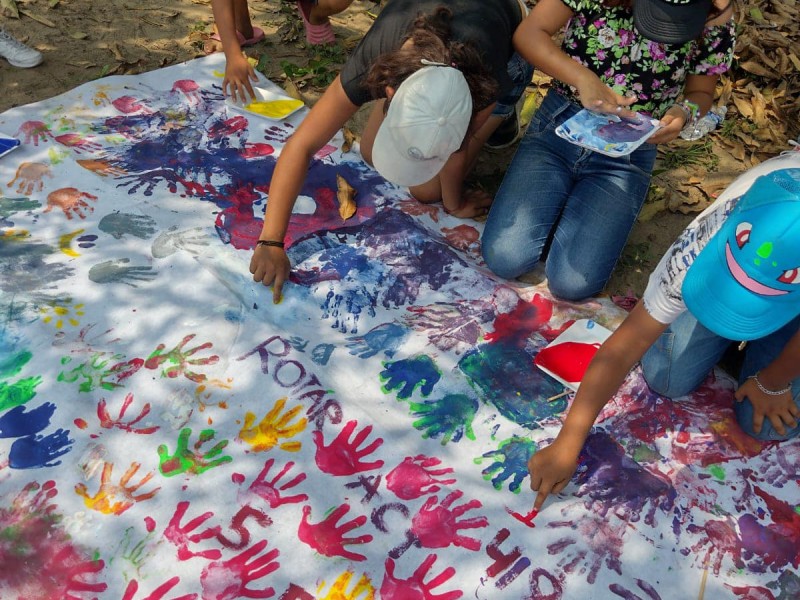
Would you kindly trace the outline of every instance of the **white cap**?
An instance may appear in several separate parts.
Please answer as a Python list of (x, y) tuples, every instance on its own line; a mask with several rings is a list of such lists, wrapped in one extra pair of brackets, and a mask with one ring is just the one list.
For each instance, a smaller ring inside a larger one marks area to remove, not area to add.
[(427, 182), (437, 175), (451, 155), (461, 147), (472, 117), (472, 102), (470, 90), (462, 73), (454, 67), (425, 62), (436, 66), (425, 66), (410, 76), (399, 86), (391, 100), (387, 114), (376, 135), (372, 155), (374, 167), (387, 181), (404, 186), (414, 186)]

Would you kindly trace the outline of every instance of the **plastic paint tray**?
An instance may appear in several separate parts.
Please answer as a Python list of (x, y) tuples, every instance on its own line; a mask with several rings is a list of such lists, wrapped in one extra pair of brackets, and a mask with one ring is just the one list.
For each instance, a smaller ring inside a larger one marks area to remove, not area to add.
[(236, 102), (229, 98), (226, 98), (225, 102), (227, 106), (236, 110), (273, 121), (282, 121), (304, 107), (304, 103), (300, 100), (295, 99), (285, 95), (262, 88), (254, 87), (257, 99), (244, 104)]
[(543, 371), (573, 391), (577, 391), (587, 367), (602, 343), (612, 332), (589, 319), (582, 319), (576, 321), (536, 355), (534, 359), (534, 364)]

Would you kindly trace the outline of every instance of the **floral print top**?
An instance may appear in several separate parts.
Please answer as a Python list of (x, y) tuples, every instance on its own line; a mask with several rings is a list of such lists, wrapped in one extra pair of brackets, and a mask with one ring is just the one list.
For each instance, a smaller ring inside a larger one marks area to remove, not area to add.
[[(733, 57), (735, 34), (733, 19), (725, 24), (706, 28), (700, 38), (679, 45), (654, 42), (643, 37), (634, 29), (632, 11), (622, 7), (610, 8), (602, 5), (602, 0), (562, 0), (574, 13), (564, 32), (562, 48), (568, 55), (600, 76), (601, 80), (621, 95), (636, 95), (639, 101), (630, 108), (660, 118), (681, 94), (687, 75), (717, 75), (729, 70)], [(580, 104), (576, 90), (561, 81), (554, 80), (553, 86), (559, 93)]]

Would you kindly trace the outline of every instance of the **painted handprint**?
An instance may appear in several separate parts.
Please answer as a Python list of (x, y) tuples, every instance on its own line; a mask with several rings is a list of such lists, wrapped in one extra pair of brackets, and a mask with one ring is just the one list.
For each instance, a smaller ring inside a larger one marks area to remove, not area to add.
[(364, 574), (352, 585), (355, 574), (349, 569), (338, 576), (330, 588), (323, 595), (324, 581), (320, 584), (317, 591), (319, 600), (374, 600), (375, 596), (375, 590), (368, 576)]
[(195, 81), (187, 79), (182, 80), (176, 80), (172, 87), (172, 92), (179, 92), (184, 95), (190, 105), (194, 105), (199, 103), (201, 99), (199, 93), (200, 87)]
[(11, 468), (18, 469), (28, 469), (57, 466), (62, 462), (56, 459), (71, 451), (74, 440), (69, 438), (69, 432), (63, 429), (58, 429), (53, 433), (46, 436), (38, 435), (31, 435), (16, 439), (11, 446), (8, 455), (8, 463)]
[(438, 223), (440, 209), (435, 204), (428, 204), (420, 202), (415, 199), (406, 199), (397, 203), (397, 205), (401, 211), (409, 215), (416, 216), (427, 216), (431, 218), (431, 220)]
[(50, 420), (56, 409), (55, 404), (47, 402), (33, 409), (26, 412), (26, 407), (22, 405), (16, 406), (10, 410), (0, 415), (0, 438), (17, 438), (35, 434), (44, 429), (50, 424)]
[(30, 597), (51, 598), (62, 598), (66, 600), (82, 600), (87, 595), (105, 591), (108, 587), (106, 583), (93, 581), (104, 570), (105, 562), (101, 559), (93, 559), (87, 558), (78, 553), (76, 549), (70, 546), (66, 546), (56, 553), (42, 571), (42, 573), (47, 573), (46, 582), (40, 584), (47, 588), (43, 595), (34, 595)]
[(234, 600), (242, 598), (270, 598), (276, 593), (272, 587), (253, 588), (252, 584), (277, 570), (281, 565), (276, 561), (280, 554), (276, 548), (265, 552), (267, 545), (267, 540), (261, 540), (248, 549), (227, 560), (213, 562), (203, 569), (200, 579), (202, 587), (202, 600)]
[(486, 527), (488, 523), (487, 517), (476, 517), (458, 520), (467, 511), (482, 507), (480, 501), (473, 499), (459, 506), (453, 507), (454, 503), (461, 499), (464, 493), (460, 490), (456, 490), (447, 495), (438, 506), (438, 496), (429, 497), (419, 511), (412, 519), (412, 533), (423, 547), (430, 548), (442, 548), (453, 545), (475, 551), (479, 550), (481, 546), (480, 540), (462, 535), (458, 532), (463, 529), (473, 529)]
[(133, 394), (129, 392), (124, 399), (117, 418), (112, 418), (108, 411), (105, 397), (98, 402), (97, 409), (97, 415), (100, 422), (100, 426), (105, 429), (119, 429), (123, 431), (144, 435), (151, 434), (158, 430), (160, 427), (156, 425), (143, 427), (137, 427), (138, 423), (147, 416), (150, 412), (151, 407), (150, 403), (145, 403), (137, 416), (127, 421), (123, 420), (128, 409), (133, 402), (134, 398)]
[(134, 287), (139, 287), (135, 282), (148, 282), (155, 278), (156, 274), (150, 266), (129, 266), (130, 258), (121, 258), (98, 263), (92, 266), (89, 271), (89, 279), (94, 282), (99, 284), (122, 283)]
[(141, 100), (131, 96), (122, 96), (112, 101), (112, 105), (120, 112), (126, 114), (132, 114), (136, 113), (143, 114), (152, 114), (153, 111)]
[(440, 485), (450, 485), (456, 482), (455, 478), (442, 479), (441, 477), (453, 473), (453, 469), (448, 467), (438, 468), (441, 462), (438, 458), (421, 455), (407, 457), (386, 476), (387, 486), (398, 498), (405, 500), (412, 500), (431, 493), (437, 493), (440, 489)]
[(138, 471), (141, 463), (133, 462), (120, 479), (118, 484), (112, 483), (111, 479), (114, 463), (105, 462), (102, 473), (100, 487), (94, 495), (90, 495), (87, 486), (79, 482), (75, 487), (75, 492), (84, 499), (84, 504), (90, 509), (106, 514), (120, 515), (136, 503), (148, 500), (154, 497), (161, 487), (137, 495), (134, 494), (154, 476), (153, 472), (146, 473), (138, 483), (130, 484), (130, 481)]
[(452, 228), (443, 228), (441, 232), (445, 234), (445, 237), (452, 246), (461, 251), (475, 254), (479, 254), (479, 241), (480, 235), (477, 229), (470, 225), (462, 224)]
[(210, 138), (215, 139), (228, 138), (238, 133), (247, 131), (248, 121), (243, 115), (237, 115), (237, 116), (214, 123), (208, 130), (208, 134)]
[(138, 194), (140, 189), (144, 187), (142, 194), (147, 197), (152, 196), (156, 187), (163, 182), (166, 183), (169, 190), (174, 193), (177, 191), (177, 185), (179, 178), (173, 170), (165, 168), (155, 168), (142, 172), (118, 177), (123, 181), (116, 187), (128, 188), (128, 194), (133, 195)]
[(324, 520), (316, 524), (310, 524), (309, 519), (311, 508), (307, 505), (303, 507), (303, 516), (298, 531), (298, 538), (303, 542), (321, 554), (329, 557), (340, 556), (350, 560), (361, 561), (366, 560), (366, 556), (349, 551), (346, 546), (358, 544), (365, 544), (372, 541), (373, 536), (369, 534), (349, 538), (343, 537), (348, 533), (363, 526), (367, 520), (367, 516), (361, 515), (337, 527), (337, 523), (350, 509), (349, 505), (343, 503), (326, 516)]
[(325, 446), (322, 431), (314, 431), (312, 435), (316, 448), (315, 462), (322, 472), (338, 476), (347, 476), (380, 468), (383, 464), (382, 459), (366, 463), (363, 459), (374, 452), (383, 442), (383, 438), (378, 438), (370, 443), (366, 447), (359, 449), (372, 432), (373, 427), (369, 425), (365, 427), (350, 440), (357, 425), (357, 421), (350, 420), (329, 446)]
[(102, 231), (110, 235), (116, 239), (121, 239), (128, 234), (139, 239), (145, 240), (153, 236), (157, 230), (157, 222), (151, 217), (146, 215), (120, 212), (114, 212), (106, 215), (99, 221), (98, 228)]
[[(268, 503), (269, 507), (273, 509), (285, 504), (293, 504), (308, 500), (308, 494), (281, 495), (303, 482), (307, 477), (305, 473), (299, 473), (284, 483), (280, 482), (295, 465), (292, 461), (287, 462), (283, 467), (271, 480), (266, 479), (276, 460), (271, 458), (265, 462), (264, 466), (256, 478), (250, 485), (245, 493), (240, 495), (240, 499), (248, 503), (251, 496), (257, 496)], [(234, 472), (232, 479), (235, 483), (244, 483), (244, 475)]]
[(253, 452), (260, 452), (269, 450), (278, 445), (281, 449), (292, 452), (300, 451), (302, 444), (298, 441), (280, 441), (284, 439), (292, 438), (305, 430), (307, 423), (307, 419), (303, 417), (293, 423), (292, 422), (303, 409), (303, 405), (298, 405), (283, 413), (287, 398), (283, 397), (277, 400), (271, 409), (254, 428), (256, 415), (248, 411), (245, 415), (243, 426), (239, 433), (239, 438), (250, 446)]
[(189, 438), (192, 432), (191, 428), (183, 428), (179, 435), (175, 452), (170, 454), (167, 446), (162, 444), (157, 449), (159, 460), (159, 470), (165, 477), (170, 477), (184, 473), (198, 475), (208, 470), (231, 461), (233, 457), (221, 455), (229, 440), (222, 440), (205, 452), (201, 452), (201, 447), (213, 440), (215, 433), (212, 429), (202, 430), (193, 446), (193, 449), (189, 449)]
[(567, 535), (547, 546), (547, 550), (550, 555), (559, 557), (559, 566), (568, 574), (576, 573), (581, 574), (587, 573), (587, 582), (593, 585), (604, 562), (606, 567), (621, 575), (621, 555), (623, 547), (623, 536), (629, 526), (627, 523), (616, 520), (611, 520), (589, 513), (577, 521), (550, 522), (549, 527), (567, 530)]
[[(165, 595), (177, 585), (180, 581), (180, 576), (174, 576), (158, 586), (148, 595), (140, 598), (136, 597), (139, 587), (138, 581), (134, 579), (129, 582), (122, 597), (122, 600), (165, 600)], [(197, 600), (198, 596), (195, 592), (171, 598), (170, 600)]]
[(455, 575), (455, 570), (451, 565), (438, 574), (431, 577), (426, 584), (425, 580), (437, 559), (436, 554), (430, 554), (425, 559), (414, 571), (411, 577), (407, 579), (400, 579), (395, 576), (395, 561), (391, 558), (387, 558), (385, 564), (385, 574), (380, 590), (380, 599), (385, 600), (455, 600), (463, 596), (463, 591), (457, 590), (441, 593), (434, 593), (434, 588), (441, 586)]
[(497, 449), (484, 453), (481, 458), (488, 459), (494, 459), (492, 463), (481, 471), (484, 478), (490, 478), (495, 489), (501, 489), (504, 483), (510, 479), (509, 490), (519, 494), (522, 481), (529, 475), (527, 465), (536, 448), (533, 440), (516, 436), (500, 442)]
[(293, 126), (288, 123), (284, 123), (279, 126), (275, 125), (264, 128), (264, 136), (266, 140), (277, 142), (282, 146), (293, 132)]
[(21, 351), (0, 359), (0, 412), (29, 402), (36, 394), (36, 387), (42, 383), (42, 376), (36, 376), (19, 379), (13, 382), (9, 382), (10, 379), (20, 374), (24, 367), (32, 359), (32, 354), (27, 351)]
[(160, 343), (147, 359), (144, 366), (149, 369), (156, 369), (165, 364), (169, 365), (162, 370), (162, 376), (170, 378), (176, 378), (181, 375), (196, 383), (202, 383), (206, 381), (206, 375), (189, 370), (195, 365), (203, 366), (216, 364), (219, 358), (216, 354), (205, 358), (191, 358), (198, 352), (213, 347), (213, 343), (207, 342), (189, 349), (184, 347), (194, 338), (196, 334), (191, 334), (184, 337), (178, 345), (168, 352), (164, 353), (165, 345)]
[(90, 213), (94, 211), (94, 207), (88, 204), (86, 200), (97, 201), (98, 197), (73, 187), (66, 187), (51, 192), (47, 197), (47, 206), (44, 211), (46, 214), (56, 208), (60, 208), (69, 221), (72, 219), (73, 215), (77, 215), (80, 219), (86, 219), (86, 213)]
[(14, 178), (6, 186), (11, 187), (16, 183), (16, 193), (28, 196), (43, 190), (45, 177), (53, 179), (53, 175), (49, 166), (43, 163), (27, 162), (22, 162), (17, 169)]
[(206, 249), (207, 249), (210, 239), (204, 229), (199, 227), (183, 230), (177, 230), (177, 227), (172, 227), (168, 231), (164, 231), (159, 234), (153, 242), (151, 248), (151, 253), (153, 257), (158, 259), (165, 258), (180, 250), (185, 251), (194, 256), (198, 255)]
[(190, 544), (193, 545), (208, 539), (215, 538), (220, 534), (221, 528), (217, 525), (195, 533), (198, 528), (210, 518), (214, 516), (213, 512), (208, 511), (188, 521), (185, 525), (181, 525), (181, 521), (185, 516), (190, 504), (188, 501), (182, 501), (177, 504), (175, 511), (164, 532), (164, 537), (176, 547), (178, 560), (184, 561), (194, 557), (200, 557), (215, 561), (220, 558), (222, 554), (220, 550), (215, 548), (196, 551), (189, 549)]
[(473, 420), (479, 408), (478, 400), (463, 394), (448, 394), (438, 400), (408, 403), (412, 415), (419, 418), (413, 422), (413, 426), (422, 432), (422, 437), (426, 439), (430, 438), (437, 439), (441, 437), (441, 444), (445, 445), (451, 441), (459, 442), (464, 435), (471, 440), (476, 440), (472, 425)]
[(48, 126), (44, 122), (32, 120), (30, 121), (26, 121), (21, 124), (15, 135), (24, 134), (24, 143), (27, 144), (33, 143), (34, 146), (38, 147), (40, 141), (45, 141), (49, 138), (53, 140), (53, 136)]
[(402, 400), (409, 399), (418, 386), (422, 395), (427, 397), (441, 378), (441, 374), (438, 368), (431, 358), (426, 355), (420, 355), (414, 357), (384, 364), (384, 369), (380, 374), (380, 379), (385, 382), (383, 388), (387, 393), (398, 388), (397, 399)]
[(72, 149), (77, 153), (86, 152), (91, 153), (103, 150), (102, 145), (91, 140), (90, 137), (86, 137), (78, 133), (67, 133), (55, 137), (54, 140), (63, 145)]
[(18, 213), (37, 210), (41, 205), (37, 200), (32, 200), (24, 197), (18, 198), (10, 198), (0, 197), (0, 227), (14, 228), (15, 223), (9, 218)]
[(80, 166), (102, 177), (119, 177), (127, 174), (127, 171), (119, 167), (115, 166), (108, 161), (103, 159), (80, 159), (75, 162)]
[(346, 344), (351, 354), (360, 358), (365, 359), (369, 358), (381, 352), (390, 358), (394, 355), (408, 333), (407, 329), (395, 323), (384, 323), (377, 326), (362, 336), (353, 336), (349, 338)]

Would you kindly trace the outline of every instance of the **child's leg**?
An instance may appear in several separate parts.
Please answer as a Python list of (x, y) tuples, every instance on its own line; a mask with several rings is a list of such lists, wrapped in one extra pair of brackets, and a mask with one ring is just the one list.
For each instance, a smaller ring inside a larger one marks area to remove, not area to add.
[(254, 37), (253, 28), (249, 12), (247, 0), (233, 0), (234, 18), (236, 29), (248, 40)]
[[(748, 343), (739, 379), (740, 386), (749, 377), (753, 375), (768, 365), (779, 355), (790, 338), (800, 330), (800, 316), (771, 335)], [(800, 425), (788, 431), (784, 437), (777, 433), (769, 420), (765, 418), (760, 433), (756, 434), (753, 430), (753, 407), (748, 398), (740, 402), (735, 402), (734, 409), (739, 423), (743, 430), (751, 436), (763, 440), (780, 440), (789, 439), (800, 435)], [(800, 377), (792, 382), (792, 391), (795, 404), (800, 408)]]
[(329, 17), (340, 13), (347, 9), (354, 0), (318, 0), (312, 4), (309, 13), (309, 21), (313, 24), (317, 25), (325, 23)]
[(653, 391), (670, 398), (680, 397), (690, 393), (704, 381), (730, 345), (731, 341), (721, 337), (705, 328), (687, 311), (680, 316), (659, 338), (643, 357), (641, 363), (645, 379)]

